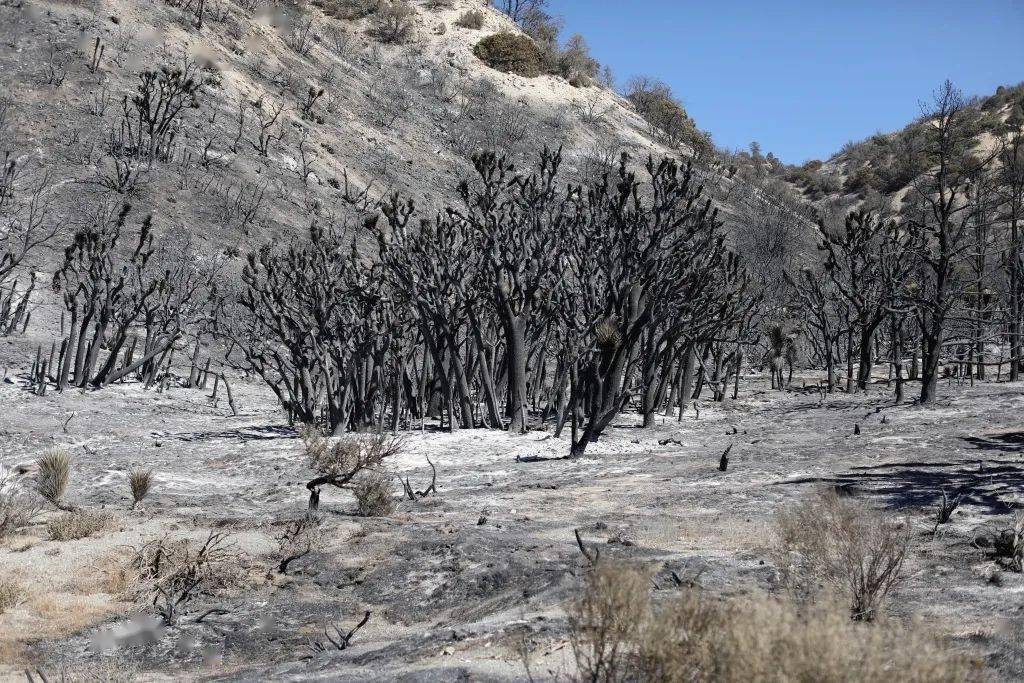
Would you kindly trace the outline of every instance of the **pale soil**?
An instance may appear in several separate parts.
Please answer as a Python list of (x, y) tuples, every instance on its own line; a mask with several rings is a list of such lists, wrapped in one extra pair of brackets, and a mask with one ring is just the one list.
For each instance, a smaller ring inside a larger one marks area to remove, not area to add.
[[(533, 675), (543, 678), (568, 670), (563, 604), (577, 586), (583, 562), (572, 535), (576, 528), (605, 554), (651, 563), (661, 590), (671, 590), (671, 570), (714, 593), (733, 595), (774, 587), (772, 511), (826, 482), (908, 518), (915, 530), (912, 556), (891, 608), (897, 618), (918, 618), (993, 665), (1000, 678), (1017, 678), (1024, 669), (1024, 652), (1017, 636), (1024, 621), (1024, 579), (1002, 571), (969, 542), (981, 524), (1005, 525), (1024, 498), (1019, 420), (1024, 387), (1005, 383), (945, 388), (934, 407), (893, 406), (882, 386), (865, 396), (769, 391), (759, 379), (748, 380), (737, 403), (702, 403), (700, 418), (667, 419), (645, 431), (627, 416), (579, 461), (516, 462), (516, 456), (562, 456), (568, 445), (542, 431), (520, 436), (484, 431), (407, 433), (405, 451), (391, 467), (421, 489), (429, 482), (428, 455), (438, 468), (438, 495), (415, 503), (404, 500), (388, 519), (358, 519), (351, 494), (326, 490), (321, 503), (328, 539), (325, 549), (295, 562), (286, 578), (272, 572), (281, 524), (305, 513), (307, 470), (298, 437), (287, 427), (262, 386), (235, 378), (233, 388), (242, 408), (237, 418), (198, 390), (176, 388), (161, 394), (128, 383), (99, 393), (75, 391), (38, 397), (24, 390), (17, 375), (0, 385), (0, 462), (8, 466), (31, 461), (50, 445), (64, 446), (75, 458), (71, 503), (114, 510), (117, 524), (96, 537), (63, 543), (47, 540), (43, 520), (0, 550), (0, 567), (28, 586), (28, 601), (0, 618), (0, 650), (11, 674), (28, 662), (53, 671), (107, 661), (128, 661), (149, 679), (310, 680), (515, 680), (524, 676), (519, 649), (528, 641)], [(156, 632), (151, 643), (92, 652), (92, 639), (125, 627), (144, 605), (127, 603), (105, 570), (131, 547), (166, 534), (202, 538), (212, 529), (231, 533), (245, 578), (233, 589), (197, 602), (178, 626)], [(343, 653), (314, 654), (307, 646), (329, 623), (350, 629), (367, 609), (372, 619)], [(154, 468), (157, 480), (143, 510), (130, 510), (125, 471), (136, 464)], [(971, 492), (952, 522), (932, 538), (932, 510), (943, 487)], [(229, 611), (195, 624), (194, 618), (213, 605)], [(718, 456), (733, 443), (728, 472), (717, 471)]]

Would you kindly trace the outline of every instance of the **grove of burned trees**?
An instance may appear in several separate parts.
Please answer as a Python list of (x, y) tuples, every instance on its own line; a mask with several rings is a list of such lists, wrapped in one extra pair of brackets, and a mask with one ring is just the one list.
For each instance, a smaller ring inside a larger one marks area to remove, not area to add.
[[(982, 112), (948, 82), (938, 90), (914, 132), (920, 145), (901, 148), (903, 166), (925, 169), (916, 176), (895, 203), (881, 202), (852, 211), (842, 223), (820, 221), (818, 226), (820, 259), (806, 258), (805, 263), (785, 274), (791, 296), (790, 308), (803, 314), (799, 327), (809, 341), (811, 363), (827, 368), (829, 391), (835, 386), (834, 369), (841, 358), (847, 359), (847, 391), (867, 390), (878, 357), (889, 358), (889, 381), (895, 381), (897, 401), (903, 399), (905, 379), (921, 381), (920, 402), (934, 401), (940, 377), (969, 381), (986, 378), (987, 368), (995, 367), (998, 378), (1006, 366), (1010, 380), (1018, 377), (1021, 364), (1021, 252), (1020, 231), (1022, 187), (1021, 115), (1019, 102), (998, 129), (994, 146), (978, 144)], [(909, 355), (909, 376), (902, 375)]]
[[(135, 219), (124, 201), (101, 203), (91, 221), (74, 230), (51, 282), (63, 301), (61, 329), (47, 360), (40, 347), (32, 377), (40, 386), (99, 388), (133, 376), (149, 386), (170, 376), (175, 349), (193, 356), (188, 386), (200, 385), (197, 362), (203, 339), (224, 342), (224, 363), (264, 379), (294, 422), (318, 425), (329, 433), (425, 427), (428, 416), (448, 429), (484, 427), (521, 432), (550, 422), (557, 437), (569, 426), (572, 456), (582, 454), (620, 414), (634, 412), (650, 427), (658, 414), (679, 416), (705, 389), (716, 401), (737, 395), (744, 366), (771, 365), (773, 387), (786, 388), (797, 364), (825, 369), (824, 392), (843, 384), (848, 392), (869, 390), (878, 364), (887, 363), (897, 400), (903, 400), (906, 381), (921, 381), (921, 402), (933, 400), (940, 376), (963, 381), (1019, 374), (1021, 349), (1021, 216), (1024, 200), (1021, 103), (1014, 105), (989, 146), (977, 145), (979, 111), (947, 83), (922, 119), (902, 165), (922, 170), (895, 201), (871, 201), (809, 221), (812, 212), (774, 185), (715, 170), (715, 163), (684, 166), (669, 158), (635, 166), (627, 156), (578, 185), (565, 180), (562, 153), (545, 149), (532, 169), (522, 172), (500, 153), (475, 153), (472, 176), (456, 187), (457, 202), (428, 214), (397, 192), (363, 204), (364, 222), (338, 225), (315, 218), (306, 235), (250, 252), (238, 277), (215, 261), (194, 259), (187, 231), (158, 235), (148, 217)], [(0, 179), (0, 215), (8, 226), (0, 255), (0, 334), (25, 330), (36, 275), (27, 258), (56, 240), (45, 173), (28, 178), (9, 160)], [(143, 73), (135, 97), (124, 99), (119, 154), (133, 169), (163, 162), (174, 142), (172, 119), (202, 91), (187, 63), (185, 69)], [(717, 206), (732, 206), (729, 216), (719, 216)]]
[[(413, 203), (394, 195), (382, 205), (383, 220), (371, 219), (365, 224), (377, 234), (377, 254), (362, 255), (351, 230), (318, 226), (283, 249), (265, 248), (249, 256), (235, 313), (230, 318), (240, 364), (265, 378), (295, 420), (322, 423), (331, 431), (393, 428), (436, 413), (452, 428), (482, 425), (525, 433), (533, 415), (572, 426), (572, 454), (581, 454), (632, 401), (637, 401), (648, 425), (656, 411), (684, 405), (692, 392), (692, 374), (679, 371), (698, 345), (738, 343), (737, 331), (758, 299), (746, 292), (748, 280), (737, 257), (728, 248), (716, 213), (691, 171), (670, 160), (648, 161), (642, 181), (623, 155), (617, 170), (586, 186), (559, 183), (562, 153), (544, 150), (535, 169), (521, 174), (504, 158), (485, 152), (474, 157), (475, 177), (459, 186), (460, 203), (429, 217), (419, 216)], [(717, 383), (716, 396), (722, 396), (730, 373), (740, 372), (739, 357), (733, 363), (705, 370), (707, 383)]]

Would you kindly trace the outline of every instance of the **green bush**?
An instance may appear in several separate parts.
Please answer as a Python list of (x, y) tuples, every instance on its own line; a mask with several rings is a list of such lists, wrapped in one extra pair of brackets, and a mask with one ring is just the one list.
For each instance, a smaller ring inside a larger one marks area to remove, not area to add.
[(543, 56), (540, 50), (529, 37), (517, 34), (502, 32), (487, 37), (478, 42), (474, 48), (474, 54), (490, 67), (502, 72), (511, 73), (530, 78), (540, 75), (542, 71)]

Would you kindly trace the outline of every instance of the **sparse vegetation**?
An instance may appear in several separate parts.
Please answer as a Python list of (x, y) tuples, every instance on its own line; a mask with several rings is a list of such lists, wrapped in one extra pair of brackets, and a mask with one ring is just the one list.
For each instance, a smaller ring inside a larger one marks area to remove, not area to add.
[(872, 621), (880, 615), (890, 591), (899, 582), (910, 539), (910, 527), (849, 498), (841, 498), (833, 491), (824, 491), (778, 512), (778, 529), (784, 574), (801, 593), (812, 593), (821, 582), (829, 585), (849, 601), (850, 614), (854, 620)]
[(57, 541), (67, 541), (83, 539), (94, 535), (108, 528), (113, 520), (111, 514), (105, 511), (86, 508), (79, 508), (72, 511), (62, 513), (50, 519), (47, 523), (47, 528), (50, 539)]
[(570, 636), (580, 681), (713, 681), (722, 683), (772, 680), (833, 682), (902, 680), (923, 683), (937, 681), (957, 682), (976, 678), (970, 664), (934, 638), (895, 623), (860, 624), (822, 606), (800, 609), (790, 603), (752, 596), (724, 603), (690, 589), (655, 606), (650, 602), (650, 578), (640, 570), (604, 562), (590, 571), (579, 596), (568, 607)]
[[(977, 652), (996, 679), (1021, 677), (1021, 646), (992, 621), (1021, 587), (1024, 517), (1014, 517), (1020, 371), (1024, 363), (1024, 85), (969, 99), (946, 83), (912, 126), (846, 146), (839, 154), (792, 167), (756, 142), (738, 151), (718, 149), (686, 111), (700, 96), (642, 76), (617, 93), (614, 76), (543, 0), (297, 0), (187, 0), (0, 3), (0, 210), (0, 564), (0, 676), (32, 663), (34, 679), (104, 679), (117, 651), (145, 653), (146, 677), (314, 678), (354, 661), (380, 679), (457, 675), (509, 678), (508, 645), (518, 639), (543, 660), (530, 677), (609, 681), (956, 681), (975, 677), (958, 652)], [(580, 576), (584, 590), (552, 621), (551, 599)], [(779, 506), (776, 545), (766, 555), (765, 512)], [(921, 632), (919, 621), (956, 635), (948, 645)], [(790, 505), (812, 480), (830, 491)], [(920, 404), (903, 404), (910, 383), (920, 383)]]

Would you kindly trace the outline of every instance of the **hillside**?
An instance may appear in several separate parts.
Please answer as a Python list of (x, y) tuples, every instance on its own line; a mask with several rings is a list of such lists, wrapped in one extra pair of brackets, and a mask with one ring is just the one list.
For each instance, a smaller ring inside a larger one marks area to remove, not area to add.
[[(120, 2), (46, 3), (0, 7), (0, 38), (7, 47), (0, 56), (0, 77), (5, 92), (0, 140), (26, 174), (47, 174), (60, 212), (84, 220), (97, 204), (126, 201), (153, 213), (158, 230), (181, 225), (209, 248), (257, 246), (264, 238), (305, 230), (311, 220), (329, 221), (357, 214), (373, 200), (395, 190), (425, 206), (437, 208), (453, 198), (457, 182), (471, 171), (470, 153), (492, 147), (522, 160), (544, 144), (565, 147), (568, 178), (592, 172), (626, 150), (639, 157), (671, 152), (652, 138), (650, 127), (621, 97), (598, 85), (577, 88), (555, 75), (527, 78), (492, 70), (472, 54), (474, 44), (491, 33), (520, 31), (510, 19), (483, 3), (464, 0), (433, 10), (435, 3), (417, 3), (400, 42), (390, 43), (375, 35), (375, 17), (343, 20), (346, 2), (309, 5), (282, 4), (265, 13), (255, 3), (207, 2), (200, 28), (195, 8), (189, 4)], [(121, 98), (136, 95), (142, 71), (164, 67), (185, 70), (204, 84), (171, 124), (173, 139), (162, 158), (144, 168), (117, 173), (118, 141), (126, 121), (138, 116), (129, 101), (126, 115)], [(480, 30), (457, 26), (457, 19), (468, 10), (484, 13)]]
[[(840, 151), (825, 161), (810, 161), (800, 167), (780, 166), (772, 171), (791, 185), (800, 198), (819, 206), (831, 205), (854, 206), (869, 198), (883, 197), (892, 200), (896, 209), (911, 185), (927, 168), (922, 153), (924, 130), (928, 123), (927, 119), (914, 121), (901, 130), (889, 133), (879, 133), (863, 141), (849, 143)], [(998, 148), (998, 136), (1006, 132), (1008, 126), (1024, 127), (1024, 111), (1021, 103), (1024, 96), (1024, 83), (1015, 86), (1001, 87), (991, 96), (973, 98), (968, 104), (974, 130), (974, 152), (980, 156), (992, 155)]]

